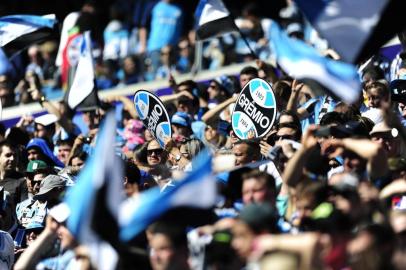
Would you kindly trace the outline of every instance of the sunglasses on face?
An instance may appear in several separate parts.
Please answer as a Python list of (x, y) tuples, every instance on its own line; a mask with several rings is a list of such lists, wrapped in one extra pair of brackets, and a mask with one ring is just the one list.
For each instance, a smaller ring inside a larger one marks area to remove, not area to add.
[(156, 149), (151, 149), (147, 150), (147, 155), (150, 156), (154, 153), (156, 154), (154, 155), (158, 155), (162, 154), (163, 150), (163, 149), (158, 148)]

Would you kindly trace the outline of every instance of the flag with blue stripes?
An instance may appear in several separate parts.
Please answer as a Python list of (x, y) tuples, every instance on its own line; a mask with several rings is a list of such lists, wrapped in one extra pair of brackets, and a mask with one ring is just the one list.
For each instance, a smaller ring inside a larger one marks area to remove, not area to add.
[(57, 21), (55, 15), (50, 15), (41, 16), (31, 15), (13, 15), (2, 17), (0, 19), (0, 47), (2, 47), (8, 57), (9, 57), (21, 50), (35, 43), (43, 41), (54, 33), (55, 27)]
[(147, 228), (151, 223), (155, 221), (166, 212), (172, 208), (181, 207), (187, 207), (207, 209), (214, 206), (217, 194), (215, 177), (212, 174), (212, 158), (208, 151), (203, 151), (197, 156), (193, 162), (193, 170), (182, 180), (173, 182), (171, 187), (166, 190), (162, 191), (157, 187), (148, 190), (144, 192), (134, 202), (134, 199), (124, 202), (120, 210), (119, 218), (120, 230), (120, 238), (124, 241), (128, 241)]
[(119, 159), (115, 153), (115, 138), (116, 122), (114, 112), (109, 112), (105, 119), (98, 137), (94, 151), (87, 162), (84, 168), (78, 177), (77, 184), (68, 190), (65, 201), (70, 210), (70, 214), (67, 221), (67, 226), (70, 231), (78, 242), (89, 247), (92, 262), (99, 269), (114, 269), (118, 256), (110, 243), (114, 242), (114, 238), (118, 238), (117, 212), (118, 206), (123, 202), (123, 173), (121, 164)]
[(270, 45), (276, 57), (277, 62), (285, 72), (294, 77), (302, 80), (312, 85), (321, 85), (320, 89), (325, 90), (331, 95), (342, 100), (347, 103), (352, 103), (358, 100), (361, 91), (360, 80), (357, 70), (354, 65), (330, 59), (322, 56), (312, 47), (299, 40), (291, 38), (284, 32), (276, 22), (273, 22), (270, 28)]
[(327, 40), (330, 46), (335, 49), (344, 61), (351, 63), (358, 63), (366, 60), (378, 51), (380, 47), (397, 33), (402, 31), (406, 24), (403, 19), (404, 18), (402, 1), (364, 0), (351, 1), (347, 0), (294, 0), (305, 16), (322, 37)]
[(212, 38), (226, 33), (231, 32), (238, 30), (228, 10), (224, 4), (221, 0), (200, 0), (195, 12), (196, 30), (196, 40), (204, 40)]

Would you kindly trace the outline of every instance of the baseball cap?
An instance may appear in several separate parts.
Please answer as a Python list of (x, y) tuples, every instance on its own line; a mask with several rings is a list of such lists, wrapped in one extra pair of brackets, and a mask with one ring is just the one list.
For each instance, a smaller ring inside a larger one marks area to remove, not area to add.
[(34, 222), (31, 222), (27, 225), (25, 229), (27, 230), (25, 231), (30, 230), (37, 230), (44, 229), (44, 225), (41, 223), (33, 221)]
[(44, 126), (48, 126), (57, 122), (58, 120), (57, 116), (56, 116), (53, 114), (46, 114), (35, 118), (35, 123), (40, 124)]
[(48, 169), (48, 166), (44, 161), (40, 160), (30, 160), (28, 164), (26, 170), (27, 173), (32, 173), (37, 171), (38, 170), (44, 169)]
[(381, 134), (390, 134), (393, 138), (397, 137), (399, 133), (397, 129), (389, 127), (385, 122), (381, 122), (374, 125), (374, 126), (370, 133), (371, 136)]
[(191, 127), (191, 122), (192, 122), (191, 118), (188, 113), (182, 112), (177, 112), (172, 116), (171, 121), (172, 124), (179, 125), (185, 127)]
[(267, 204), (261, 204), (251, 203), (244, 207), (239, 215), (239, 219), (246, 223), (253, 231), (257, 232), (262, 232), (265, 228), (270, 230), (270, 232), (278, 232), (279, 230), (277, 224), (279, 216), (276, 209)]
[(66, 185), (66, 180), (63, 178), (57, 175), (53, 175), (51, 174), (44, 178), (41, 183), (39, 192), (34, 196), (34, 199), (37, 199), (45, 195), (53, 189), (56, 188), (61, 187), (65, 187)]

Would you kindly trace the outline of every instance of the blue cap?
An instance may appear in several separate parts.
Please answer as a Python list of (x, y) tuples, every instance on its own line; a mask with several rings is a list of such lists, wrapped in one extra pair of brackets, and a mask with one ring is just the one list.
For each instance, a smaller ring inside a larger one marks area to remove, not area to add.
[(37, 222), (31, 222), (26, 226), (26, 230), (39, 229), (43, 229), (44, 227), (45, 226), (41, 223)]
[(191, 124), (192, 120), (189, 114), (188, 114), (184, 112), (177, 112), (172, 116), (171, 121), (171, 123), (177, 125), (179, 125), (185, 127), (191, 127)]

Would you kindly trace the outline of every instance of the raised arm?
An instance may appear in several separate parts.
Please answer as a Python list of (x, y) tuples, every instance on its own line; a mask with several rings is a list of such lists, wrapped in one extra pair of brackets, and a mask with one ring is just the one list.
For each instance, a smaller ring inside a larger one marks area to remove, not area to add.
[(375, 179), (386, 175), (388, 171), (387, 155), (383, 148), (379, 144), (375, 143), (368, 139), (362, 139), (346, 138), (344, 139), (330, 139), (323, 142), (323, 149), (326, 149), (330, 148), (334, 149), (341, 148), (349, 150), (355, 153), (359, 156), (367, 161), (367, 170), (371, 178)]
[(284, 172), (282, 176), (284, 183), (291, 187), (295, 187), (300, 181), (303, 174), (303, 169), (307, 160), (309, 156), (316, 147), (318, 143), (317, 139), (314, 135), (316, 128), (315, 126), (310, 126), (307, 130), (302, 139), (302, 147), (293, 154), (292, 158), (288, 162), (285, 168)]
[(233, 96), (219, 104), (215, 107), (207, 112), (202, 116), (202, 121), (206, 123), (216, 117), (227, 107), (231, 104), (236, 102), (238, 97), (237, 96)]
[(57, 238), (57, 234), (56, 232), (59, 226), (59, 224), (49, 216), (47, 218), (46, 226), (44, 230), (38, 237), (21, 255), (17, 261), (14, 266), (14, 270), (34, 269), (36, 264), (37, 264), (43, 256), (49, 249)]

